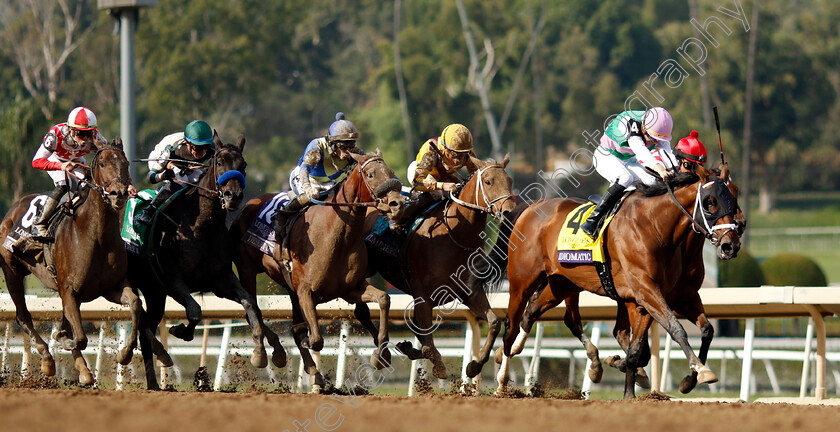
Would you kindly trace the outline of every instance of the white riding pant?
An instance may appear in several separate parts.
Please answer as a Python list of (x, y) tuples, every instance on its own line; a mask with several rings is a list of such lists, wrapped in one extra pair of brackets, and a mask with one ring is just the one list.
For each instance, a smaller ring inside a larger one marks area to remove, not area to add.
[[(289, 181), (290, 187), (297, 196), (306, 195), (306, 192), (301, 183), (301, 177), (309, 174), (304, 171), (301, 166), (297, 166), (290, 172)], [(322, 183), (315, 179), (310, 177), (310, 186), (317, 188), (322, 194), (330, 190), (338, 184), (334, 181)]]
[(603, 177), (612, 184), (617, 183), (626, 188), (630, 186), (636, 181), (641, 181), (647, 185), (651, 185), (656, 182), (656, 178), (652, 175), (645, 171), (644, 167), (634, 158), (623, 160), (605, 150), (599, 148), (594, 153), (593, 161), (596, 171)]

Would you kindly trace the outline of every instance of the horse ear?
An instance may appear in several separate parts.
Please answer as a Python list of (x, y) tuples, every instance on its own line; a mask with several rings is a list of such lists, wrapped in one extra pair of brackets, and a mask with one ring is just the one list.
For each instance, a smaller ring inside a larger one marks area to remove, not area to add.
[(471, 155), (469, 155), (469, 158), (474, 165), (480, 168), (483, 168), (485, 164), (482, 160), (475, 157)]
[(213, 139), (214, 145), (218, 148), (223, 146), (223, 143), (220, 138), (216, 130), (214, 128), (213, 133)]
[(380, 148), (377, 148), (374, 154), (378, 157), (382, 157), (382, 154)]
[(502, 167), (505, 168), (508, 164), (510, 161), (510, 153), (507, 153), (501, 163)]
[(240, 152), (244, 151), (244, 146), (246, 142), (246, 139), (244, 135), (240, 135), (238, 138), (237, 143), (238, 144), (236, 144), (240, 151)]
[(123, 149), (123, 144), (122, 139), (118, 136), (111, 142), (111, 146), (119, 148), (119, 149)]
[(710, 173), (704, 166), (700, 165), (699, 164), (695, 170), (695, 172), (701, 180), (701, 181), (706, 182), (708, 177)]
[(725, 164), (721, 163), (720, 165), (719, 163), (720, 176), (721, 180), (727, 183), (729, 182), (730, 170), (727, 164)]
[(368, 158), (372, 156), (370, 155), (360, 155), (353, 153), (349, 153), (350, 157), (354, 159), (357, 163), (361, 163)]

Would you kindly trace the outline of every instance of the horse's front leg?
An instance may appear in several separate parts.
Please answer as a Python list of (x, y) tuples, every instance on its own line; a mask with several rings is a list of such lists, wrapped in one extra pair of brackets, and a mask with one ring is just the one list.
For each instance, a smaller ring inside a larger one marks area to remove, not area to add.
[(79, 384), (85, 386), (93, 384), (94, 380), (81, 352), (86, 348), (88, 341), (82, 326), (79, 304), (75, 296), (75, 292), (71, 288), (64, 286), (59, 289), (60, 296), (62, 300), (64, 316), (69, 323), (73, 333), (73, 341), (64, 344), (64, 349), (70, 349), (74, 358), (75, 367), (79, 373)]
[(475, 354), (475, 358), (468, 363), (466, 370), (467, 377), (473, 378), (480, 374), (483, 367), (489, 359), (492, 351), (492, 347), (501, 328), (501, 321), (491, 309), (485, 292), (481, 288), (472, 290), (466, 304), (472, 313), (478, 318), (482, 318), (486, 319), (488, 323), (489, 331), (484, 343), (479, 351)]
[[(256, 278), (258, 271), (256, 266), (253, 261), (241, 247), (245, 247), (241, 243), (240, 248), (236, 255), (235, 263), (240, 282), (244, 290), (251, 296), (256, 296), (257, 288)], [(286, 352), (281, 343), (278, 335), (262, 320), (261, 325), (263, 334), (273, 348), (271, 360), (274, 365), (280, 368), (285, 367), (287, 361)], [(296, 305), (296, 299), (292, 299), (293, 305)]]
[[(651, 320), (650, 314), (648, 314), (634, 302), (619, 302), (617, 308), (616, 323), (613, 332), (614, 336), (626, 354), (630, 351), (631, 335), (634, 323), (641, 319)], [(645, 342), (642, 346), (642, 351), (639, 358), (639, 364), (636, 368), (635, 379), (635, 384), (642, 388), (647, 389), (651, 388), (650, 380), (643, 366), (648, 364), (651, 356), (649, 345)], [(619, 370), (626, 373), (626, 360), (621, 358), (618, 354), (604, 360), (606, 364)], [(651, 324), (644, 324), (648, 326)]]
[[(686, 302), (676, 308), (677, 312), (694, 322), (701, 329), (701, 346), (699, 352), (699, 361), (704, 364), (714, 335), (714, 328), (705, 315), (704, 309), (698, 293), (693, 297), (686, 299)], [(680, 386), (680, 391), (684, 394), (688, 393), (699, 383), (708, 383), (715, 382), (717, 379), (711, 371), (707, 368), (704, 370), (694, 370), (681, 381)]]
[(565, 298), (566, 310), (564, 317), (564, 323), (571, 332), (575, 336), (579, 339), (586, 350), (588, 359), (589, 357), (591, 364), (588, 373), (590, 380), (594, 383), (600, 383), (603, 373), (603, 367), (600, 360), (598, 348), (592, 343), (590, 339), (583, 330), (582, 320), (579, 309), (579, 294), (575, 294)]
[(134, 292), (127, 279), (123, 279), (120, 288), (109, 291), (105, 293), (104, 297), (111, 302), (128, 306), (131, 312), (131, 331), (125, 347), (117, 354), (117, 362), (123, 365), (128, 365), (131, 361), (133, 356), (134, 350), (137, 346), (140, 323), (140, 316), (144, 313), (141, 301), (138, 295)]
[(432, 362), (433, 366), (432, 373), (436, 378), (443, 379), (447, 378), (447, 371), (440, 354), (434, 344), (432, 333), (436, 327), (432, 319), (432, 305), (431, 300), (419, 297), (414, 297), (414, 313), (410, 320), (409, 326), (421, 344), (421, 350), (415, 349), (409, 341), (404, 341), (396, 344), (398, 350), (412, 360), (424, 358)]
[(169, 333), (174, 336), (185, 341), (189, 341), (193, 340), (195, 327), (202, 320), (202, 312), (200, 306), (191, 295), (189, 288), (180, 278), (176, 278), (170, 285), (168, 295), (185, 308), (188, 323), (186, 326), (182, 323), (177, 324), (169, 329)]
[(307, 329), (308, 327), (305, 321), (302, 313), (297, 307), (293, 307), (293, 311), (292, 332), (295, 343), (299, 351), (306, 373), (312, 377), (312, 387), (311, 392), (315, 394), (319, 394), (325, 382), (324, 379), (308, 348), (304, 342), (308, 343)]
[(367, 313), (366, 321), (371, 325), (369, 309), (365, 308), (360, 311), (358, 305), (371, 302), (375, 302), (379, 305), (380, 319), (380, 324), (378, 332), (378, 336), (374, 336), (374, 341), (377, 348), (371, 357), (370, 361), (373, 366), (379, 369), (389, 366), (391, 362), (391, 354), (387, 346), (389, 339), (389, 321), (390, 297), (384, 292), (367, 283), (363, 279), (362, 284), (363, 290), (358, 290), (344, 297), (347, 302), (357, 304), (356, 313), (357, 318), (360, 312), (365, 319), (365, 309)]
[(306, 287), (299, 288), (299, 302), (302, 313), (309, 331), (309, 346), (304, 346), (315, 351), (320, 351), (323, 347), (324, 341), (319, 328), (315, 302), (312, 296), (312, 292)]
[(689, 362), (691, 370), (698, 373), (699, 383), (710, 383), (717, 382), (717, 377), (695, 354), (693, 350), (689, 344), (687, 335), (685, 330), (679, 322), (659, 290), (656, 284), (650, 281), (641, 289), (637, 288), (636, 297), (637, 302), (646, 309), (649, 314), (663, 327), (680, 346)]

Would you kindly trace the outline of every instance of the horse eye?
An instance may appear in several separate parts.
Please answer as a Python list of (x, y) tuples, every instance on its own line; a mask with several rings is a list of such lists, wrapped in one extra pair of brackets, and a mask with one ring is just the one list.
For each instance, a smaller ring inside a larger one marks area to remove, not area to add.
[(104, 162), (100, 162), (99, 165), (100, 168), (104, 168), (105, 166)]
[(374, 178), (374, 174), (371, 172), (370, 172), (366, 174), (367, 176), (367, 178), (372, 179)]
[(716, 206), (716, 201), (714, 197), (707, 197), (704, 204), (706, 208), (710, 211)]
[(491, 184), (492, 183), (488, 180), (486, 180), (484, 181), (485, 185), (486, 185), (490, 186)]

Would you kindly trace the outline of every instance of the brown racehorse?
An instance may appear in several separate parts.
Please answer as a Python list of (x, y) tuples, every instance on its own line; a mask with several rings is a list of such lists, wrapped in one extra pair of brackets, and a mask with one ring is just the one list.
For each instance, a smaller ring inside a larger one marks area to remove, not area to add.
[(267, 367), (268, 360), (263, 342), (265, 336), (274, 349), (271, 361), (278, 367), (286, 366), (285, 352), (277, 335), (264, 324), (255, 296), (244, 289), (232, 269), (234, 247), (228, 234), (226, 218), (229, 213), (237, 210), (243, 198), (246, 163), (242, 154), (246, 138), (240, 137), (236, 144), (226, 144), (214, 133), (215, 152), (197, 185), (188, 185), (188, 190), (172, 202), (157, 220), (154, 241), (155, 254), (151, 259), (129, 253), (129, 277), (133, 286), (141, 290), (146, 300), (147, 312), (142, 321), (144, 333), (140, 341), (146, 367), (147, 386), (151, 389), (159, 388), (154, 373), (152, 353), (156, 354), (164, 365), (171, 365), (171, 361), (155, 337), (155, 332), (164, 312), (166, 296), (170, 296), (186, 309), (188, 325), (179, 324), (169, 329), (169, 333), (183, 340), (192, 340), (195, 327), (202, 317), (201, 307), (190, 294), (196, 292), (213, 292), (216, 296), (240, 303), (246, 311), (246, 318), (251, 328), (255, 346), (251, 360), (253, 367)]
[[(471, 158), (478, 169), (465, 183), (457, 198), (433, 209), (406, 241), (398, 261), (385, 260), (370, 261), (371, 271), (376, 271), (397, 288), (413, 296), (414, 316), (408, 323), (422, 345), (422, 350), (415, 350), (407, 340), (396, 346), (411, 359), (425, 358), (433, 362), (433, 374), (438, 378), (446, 378), (446, 368), (434, 343), (432, 334), (435, 327), (432, 309), (455, 299), (466, 305), (475, 316), (488, 322), (489, 333), (481, 350), (476, 353), (478, 360), (468, 364), (467, 375), (474, 378), (490, 357), (492, 347), (502, 323), (491, 309), (485, 291), (479, 286), (475, 289), (466, 287), (468, 276), (477, 266), (475, 261), (485, 260), (482, 237), (488, 214), (501, 218), (516, 206), (512, 193), (512, 180), (504, 170), (510, 159), (507, 154), (501, 164), (494, 161), (484, 162), (476, 158)], [(378, 218), (378, 214), (368, 214), (364, 233), (369, 234)]]
[[(602, 371), (597, 349), (583, 332), (583, 328), (578, 309), (579, 292), (575, 292), (565, 299), (557, 297), (552, 289), (546, 290), (547, 281), (533, 294), (522, 317), (521, 330), (512, 349), (512, 354), (518, 354), (523, 349), (527, 336), (533, 325), (542, 314), (564, 302), (567, 310), (564, 319), (566, 325), (583, 343), (591, 360), (590, 379), (594, 382), (599, 382)], [(617, 311), (616, 323), (613, 334), (626, 353), (629, 349), (632, 330), (635, 322), (647, 313), (634, 302), (620, 302)], [(636, 375), (636, 384), (643, 388), (649, 388), (650, 382), (643, 368), (647, 365), (651, 357), (649, 347), (645, 339), (642, 343), (642, 352), (639, 357)], [(715, 330), (707, 321), (701, 326), (704, 337), (698, 357), (704, 362)], [(718, 170), (712, 172), (720, 177), (726, 184), (729, 190), (737, 200), (739, 188), (730, 178), (728, 165), (721, 165)], [(746, 227), (746, 218), (736, 202), (735, 231), (742, 237)], [(697, 373), (693, 372), (682, 381), (680, 388), (683, 393), (689, 393), (697, 384)], [(605, 360), (607, 364), (626, 373), (626, 362), (616, 355)], [(686, 251), (683, 268), (695, 268), (697, 261), (702, 262), (702, 257), (692, 255)], [(698, 290), (703, 279), (701, 275), (696, 282)], [(501, 363), (502, 352), (500, 349), (497, 354)], [(638, 336), (646, 337), (646, 333)]]
[[(368, 266), (368, 258), (363, 239), (363, 223), (368, 206), (373, 206), (395, 218), (402, 214), (406, 202), (399, 193), (401, 185), (378, 151), (370, 155), (351, 155), (358, 163), (334, 193), (320, 205), (309, 206), (295, 218), (290, 220), (291, 225), (288, 242), (291, 271), (291, 288), (288, 280), (289, 276), (278, 246), (274, 256), (268, 256), (240, 240), (262, 207), (275, 194), (265, 194), (248, 201), (231, 228), (231, 234), (237, 247), (236, 265), (243, 285), (248, 292), (256, 292), (256, 274), (265, 272), (289, 292), (294, 306), (293, 334), (308, 373), (313, 378), (313, 392), (319, 392), (324, 379), (307, 349), (318, 351), (324, 346), (317, 319), (316, 305), (338, 298), (357, 305), (358, 310), (367, 310), (358, 306), (366, 302), (378, 302), (380, 309), (380, 328), (375, 340), (377, 347), (388, 340), (388, 312), (390, 301), (387, 295), (366, 282), (365, 273)], [(380, 367), (379, 356), (388, 363), (390, 353), (385, 349), (374, 354), (371, 362)]]
[[(713, 372), (703, 364), (711, 335), (705, 337), (701, 349), (701, 359), (697, 357), (688, 343), (685, 331), (676, 319), (672, 309), (696, 323), (706, 332), (713, 332), (704, 314), (697, 289), (703, 278), (702, 251), (704, 236), (693, 232), (694, 228), (712, 227), (706, 232), (717, 246), (719, 258), (732, 259), (740, 247), (740, 238), (734, 229), (735, 199), (721, 181), (701, 168), (697, 173), (680, 173), (672, 180), (677, 206), (665, 192), (664, 184), (649, 189), (639, 185), (640, 192), (629, 196), (607, 230), (606, 249), (612, 261), (612, 273), (618, 297), (632, 309), (628, 321), (633, 322), (633, 338), (629, 343), (625, 369), (625, 398), (633, 397), (637, 368), (646, 343), (645, 334), (653, 318), (660, 323), (683, 349), (693, 371), (701, 384), (717, 381)], [(525, 206), (514, 211), (509, 217), (524, 239), (510, 238), (507, 265), (510, 287), (509, 322), (504, 339), (504, 361), (522, 344), (527, 333), (519, 337), (514, 330), (518, 327), (528, 300), (538, 288), (547, 284), (554, 299), (568, 299), (583, 289), (606, 296), (593, 266), (555, 263), (556, 243), (560, 227), (569, 212), (580, 204), (579, 200), (555, 199), (533, 204), (552, 216), (544, 220), (532, 209)], [(575, 303), (567, 306), (567, 324), (579, 322), (579, 316), (574, 317)], [(500, 389), (506, 380), (503, 367), (499, 377)], [(687, 218), (685, 208), (693, 208), (694, 215)], [(504, 258), (493, 251), (498, 263), (503, 264)], [(688, 257), (695, 257), (695, 261), (685, 261)]]
[[(65, 217), (56, 230), (52, 253), (54, 257), (55, 274), (51, 273), (41, 254), (13, 253), (0, 247), (0, 261), (9, 291), (17, 310), (16, 319), (34, 342), (41, 357), (41, 372), (47, 376), (55, 376), (55, 363), (46, 343), (36, 331), (24, 299), (23, 277), (32, 273), (46, 286), (58, 292), (62, 300), (63, 310), (62, 331), (52, 335), (64, 348), (72, 352), (81, 385), (93, 384), (93, 378), (81, 353), (87, 345), (87, 338), (81, 324), (80, 303), (88, 302), (102, 296), (112, 302), (129, 306), (132, 320), (131, 333), (126, 345), (117, 356), (118, 362), (124, 365), (130, 362), (137, 343), (137, 335), (142, 307), (140, 299), (132, 289), (126, 277), (126, 250), (120, 235), (122, 224), (122, 212), (126, 205), (130, 183), (129, 164), (123, 151), (121, 139), (117, 139), (109, 145), (98, 148), (91, 160), (91, 179), (84, 182), (79, 193), (80, 201), (73, 214)], [(14, 204), (0, 225), (0, 238), (6, 238), (16, 221), (25, 213), (32, 210), (32, 202), (36, 195), (29, 195), (21, 198)]]

